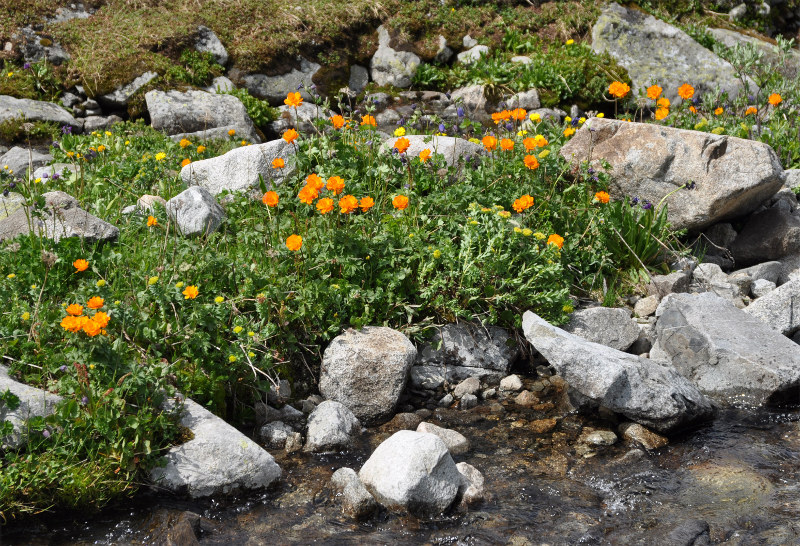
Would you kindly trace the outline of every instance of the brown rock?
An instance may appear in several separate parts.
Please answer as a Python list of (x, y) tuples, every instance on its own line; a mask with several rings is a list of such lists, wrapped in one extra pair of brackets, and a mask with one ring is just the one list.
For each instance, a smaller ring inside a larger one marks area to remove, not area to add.
[(528, 390), (523, 390), (515, 399), (515, 404), (525, 407), (531, 407), (535, 405), (540, 403), (539, 398)]
[(628, 422), (619, 426), (620, 433), (626, 440), (639, 443), (648, 450), (655, 449), (666, 446), (669, 442), (667, 438), (653, 432), (640, 424)]
[(555, 428), (557, 424), (557, 420), (552, 418), (537, 420), (530, 422), (529, 427), (532, 432), (536, 434), (543, 434), (551, 431)]

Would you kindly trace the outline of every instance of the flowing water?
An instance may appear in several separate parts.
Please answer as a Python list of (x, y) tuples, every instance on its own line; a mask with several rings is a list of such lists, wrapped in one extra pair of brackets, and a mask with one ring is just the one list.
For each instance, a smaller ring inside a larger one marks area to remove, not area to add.
[(613, 422), (563, 413), (563, 393), (552, 387), (544, 390), (541, 405), (522, 409), (510, 400), (483, 404), (473, 410), (437, 409), (428, 420), (463, 433), (471, 440), (472, 450), (455, 461), (465, 460), (483, 472), (487, 494), (485, 502), (467, 511), (453, 511), (437, 519), (423, 521), (382, 511), (360, 523), (344, 515), (328, 484), (331, 473), (344, 465), (358, 470), (374, 447), (393, 432), (386, 427), (369, 430), (348, 454), (281, 454), (276, 457), (285, 474), (277, 487), (262, 494), (196, 502), (149, 494), (90, 518), (52, 518), (5, 528), (2, 544), (149, 544), (158, 542), (166, 521), (188, 510), (201, 515), (200, 544), (419, 544), (481, 545), (486, 544), (687, 544), (708, 523), (710, 542), (741, 545), (758, 544), (779, 545), (800, 544), (800, 408), (779, 411), (722, 409), (712, 423), (671, 440), (670, 445), (650, 452), (625, 442), (603, 447), (586, 446), (578, 437), (589, 428), (613, 429)]

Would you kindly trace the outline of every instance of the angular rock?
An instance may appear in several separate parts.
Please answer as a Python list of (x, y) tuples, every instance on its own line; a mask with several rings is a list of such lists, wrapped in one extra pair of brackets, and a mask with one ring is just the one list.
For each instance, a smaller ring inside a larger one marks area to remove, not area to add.
[(527, 339), (547, 360), (570, 385), (577, 406), (593, 408), (603, 407), (662, 432), (670, 432), (712, 416), (712, 404), (688, 381), (667, 364), (638, 357), (598, 344), (586, 341), (549, 324), (529, 310), (523, 316), (523, 331)]
[(166, 202), (166, 210), (171, 219), (175, 221), (180, 233), (186, 236), (207, 235), (216, 231), (226, 218), (225, 212), (208, 190), (199, 186), (192, 186)]
[(57, 242), (66, 237), (81, 237), (90, 242), (104, 242), (117, 239), (119, 232), (118, 228), (90, 214), (81, 208), (77, 200), (63, 192), (55, 191), (42, 194), (46, 205), (40, 216), (35, 216), (23, 209), (19, 209), (4, 219), (0, 220), (0, 240), (10, 239), (22, 234), (33, 232), (41, 236), (52, 239)]
[(748, 275), (739, 275), (736, 277), (726, 275), (721, 269), (719, 265), (712, 263), (704, 263), (697, 266), (693, 273), (692, 292), (711, 292), (730, 301), (740, 308), (744, 307), (741, 298), (749, 293), (750, 287), (752, 281)]
[(594, 307), (576, 311), (571, 315), (569, 324), (565, 325), (564, 330), (592, 342), (602, 344), (621, 351), (627, 350), (636, 340), (639, 336), (639, 329), (631, 318), (629, 310), (620, 308)]
[(785, 181), (784, 186), (792, 191), (795, 188), (800, 187), (800, 169), (786, 169), (785, 172)]
[[(406, 152), (407, 157), (417, 157), (422, 150), (429, 149), (435, 155), (442, 155), (447, 165), (452, 166), (467, 158), (486, 154), (482, 146), (457, 137), (414, 135), (405, 136), (409, 140), (410, 145)], [(381, 152), (390, 153), (398, 137), (393, 137), (385, 140), (381, 147)]]
[(461, 475), (463, 480), (461, 490), (462, 504), (469, 506), (475, 505), (483, 501), (485, 496), (484, 477), (482, 473), (473, 466), (465, 462), (461, 462), (455, 465)]
[(224, 46), (215, 33), (209, 28), (202, 25), (198, 27), (198, 32), (195, 41), (195, 49), (201, 53), (206, 52), (211, 54), (217, 64), (224, 66), (228, 63), (229, 57), (228, 53)]
[(448, 46), (447, 41), (445, 37), (439, 34), (438, 39), (438, 48), (436, 53), (433, 58), (433, 62), (440, 64), (445, 64), (449, 62), (452, 57), (454, 53), (452, 49)]
[(377, 28), (379, 47), (370, 62), (370, 70), (372, 79), (378, 86), (390, 85), (402, 88), (410, 87), (414, 76), (421, 61), (416, 54), (406, 51), (397, 51), (389, 46), (390, 38), (387, 30), (382, 25)]
[(6, 403), (0, 403), (0, 423), (7, 421), (12, 424), (13, 430), (10, 435), (0, 438), (0, 450), (17, 449), (27, 442), (27, 429), (26, 424), (28, 420), (38, 417), (46, 417), (54, 413), (56, 405), (63, 399), (59, 396), (48, 392), (16, 381), (9, 376), (7, 367), (0, 365), (0, 393), (4, 393), (8, 390), (18, 398), (20, 403), (18, 407), (12, 411)]
[(347, 407), (337, 401), (327, 400), (317, 406), (308, 419), (308, 427), (306, 443), (303, 450), (315, 452), (340, 450), (348, 448), (352, 443), (354, 437), (360, 433), (361, 426), (358, 420)]
[(367, 68), (359, 65), (353, 65), (350, 69), (350, 76), (348, 82), (348, 88), (358, 95), (365, 89), (369, 82), (369, 72)]
[(271, 449), (283, 449), (290, 435), (292, 435), (296, 432), (290, 426), (280, 421), (276, 421), (265, 425), (259, 430), (259, 436), (266, 446)]
[(531, 64), (533, 62), (531, 58), (527, 56), (513, 56), (510, 60), (510, 62), (515, 63), (517, 63), (527, 65)]
[(533, 111), (541, 107), (541, 105), (538, 93), (536, 89), (529, 89), (529, 90), (515, 94), (506, 101), (509, 108), (522, 108), (529, 111)]
[(629, 441), (640, 443), (646, 449), (651, 450), (666, 446), (669, 442), (668, 439), (649, 430), (645, 427), (637, 423), (624, 423), (619, 426), (619, 431), (623, 438)]
[(206, 91), (212, 93), (226, 93), (232, 91), (236, 89), (236, 87), (230, 79), (224, 76), (218, 76), (213, 79), (211, 85), (203, 89)]
[(320, 392), (326, 399), (340, 402), (349, 408), (361, 422), (372, 424), (391, 417), (407, 381), (409, 370), (416, 356), (416, 349), (406, 336), (399, 332), (385, 327), (366, 327), (358, 331), (351, 329), (333, 339), (324, 352), (319, 386)]
[(430, 342), (425, 344), (420, 350), (417, 359), (417, 364), (431, 366), (441, 365), (491, 369), (507, 373), (511, 364), (518, 354), (518, 349), (511, 345), (511, 339), (507, 331), (495, 326), (484, 326), (473, 323), (460, 323), (458, 324), (448, 324), (436, 331)]
[(515, 397), (514, 402), (518, 405), (524, 407), (531, 407), (536, 405), (540, 403), (540, 399), (536, 395), (531, 392), (527, 390), (523, 390), (520, 394)]
[(334, 472), (331, 478), (331, 486), (341, 497), (343, 511), (349, 515), (356, 518), (362, 518), (368, 516), (377, 509), (378, 505), (373, 497), (360, 481), (356, 472), (350, 468), (343, 467)]
[(302, 97), (306, 100), (311, 100), (311, 95), (306, 91), (314, 85), (312, 78), (322, 66), (302, 58), (298, 58), (299, 68), (293, 68), (290, 72), (275, 76), (269, 76), (262, 74), (249, 74), (243, 77), (244, 85), (250, 93), (259, 98), (267, 100), (274, 105), (282, 105), (289, 92), (300, 92)]
[(468, 410), (477, 406), (478, 402), (477, 396), (473, 394), (466, 394), (462, 396), (462, 397), (459, 403), (459, 408), (463, 410)]
[(96, 97), (97, 102), (105, 109), (116, 110), (124, 110), (127, 106), (128, 102), (133, 95), (159, 75), (154, 72), (148, 71), (136, 78), (128, 84), (121, 86), (110, 93)]
[(35, 150), (16, 146), (13, 147), (0, 157), (0, 168), (4, 168), (7, 164), (9, 170), (13, 171), (15, 175), (25, 179), (29, 168), (32, 173), (37, 169), (47, 164), (53, 160), (53, 156), (48, 153), (41, 153)]
[(108, 130), (115, 124), (123, 122), (122, 118), (116, 115), (102, 116), (88, 116), (84, 121), (83, 128), (83, 132), (89, 134), (95, 131), (103, 131)]
[(593, 27), (592, 36), (592, 48), (599, 53), (607, 52), (622, 66), (627, 70), (633, 84), (632, 88), (637, 89), (657, 83), (664, 89), (664, 95), (672, 102), (678, 101), (677, 89), (687, 81), (696, 89), (695, 97), (713, 91), (717, 86), (732, 98), (740, 91), (741, 85), (731, 65), (698, 43), (684, 32), (637, 9), (628, 9), (612, 2), (603, 11)]
[(440, 427), (434, 424), (427, 422), (421, 422), (416, 429), (416, 432), (433, 434), (441, 438), (452, 455), (460, 455), (468, 452), (470, 448), (469, 440), (457, 431), (452, 430)]
[(20, 49), (26, 62), (33, 63), (45, 60), (50, 64), (57, 66), (62, 64), (70, 59), (70, 55), (66, 52), (60, 44), (52, 40), (50, 36), (44, 36), (39, 34), (30, 27), (24, 27), (17, 32), (15, 37), (20, 43)]
[(618, 439), (614, 432), (607, 430), (595, 430), (583, 433), (579, 439), (579, 441), (592, 446), (607, 446), (615, 444)]
[(446, 382), (452, 385), (471, 377), (474, 377), (482, 381), (497, 382), (504, 376), (503, 372), (479, 368), (475, 368), (460, 366), (452, 366), (440, 365), (434, 366), (420, 365), (411, 367), (410, 380), (411, 385), (418, 388), (422, 388), (430, 390), (434, 390), (440, 387)]
[(730, 248), (737, 265), (746, 266), (777, 259), (800, 252), (800, 219), (787, 211), (770, 208), (751, 215)]
[(194, 90), (183, 92), (173, 90), (166, 92), (155, 90), (147, 92), (145, 97), (152, 127), (169, 135), (198, 132), (220, 127), (231, 127), (236, 131), (237, 137), (256, 142), (259, 140), (245, 107), (239, 99), (233, 95), (208, 93), (204, 91)]
[(777, 285), (773, 282), (763, 279), (759, 279), (754, 281), (751, 287), (751, 295), (755, 298), (759, 298), (775, 290)]
[(150, 471), (150, 479), (156, 484), (176, 493), (186, 493), (193, 498), (229, 493), (241, 489), (264, 489), (281, 477), (281, 470), (271, 455), (233, 427), (190, 399), (186, 399), (179, 423), (193, 432), (193, 439), (181, 445), (171, 448), (166, 455), (167, 463), (165, 467), (157, 467)]
[(491, 122), (491, 112), (487, 110), (488, 103), (483, 85), (476, 84), (457, 89), (451, 93), (451, 98), (455, 104), (462, 104), (468, 119), (482, 123), (487, 123)]
[(443, 441), (435, 435), (409, 431), (399, 431), (380, 444), (365, 463), (359, 473), (360, 480), (377, 501), (388, 509), (406, 511), (418, 517), (436, 516), (446, 510), (455, 500), (463, 481), (462, 477)]
[(657, 308), (659, 301), (658, 297), (652, 295), (639, 299), (634, 306), (634, 314), (639, 317), (646, 317), (654, 314)]
[(419, 425), (423, 420), (421, 416), (415, 413), (398, 413), (388, 422), (381, 426), (381, 431), (391, 432), (395, 432), (399, 430), (416, 430)]
[[(240, 147), (220, 156), (190, 163), (181, 169), (181, 177), (185, 185), (200, 185), (214, 196), (224, 191), (241, 191), (259, 187), (259, 174), (269, 188), (278, 185), (295, 171), (293, 158), (297, 149), (282, 138), (262, 144)], [(285, 168), (278, 169), (272, 168), (272, 161), (277, 158), (284, 158)]]
[(467, 50), (457, 54), (457, 63), (463, 65), (471, 65), (477, 62), (481, 57), (489, 54), (489, 47), (485, 45), (475, 45)]
[(53, 122), (76, 129), (80, 128), (80, 124), (68, 111), (54, 103), (29, 99), (20, 99), (13, 97), (4, 95), (0, 95), (0, 124), (15, 119), (21, 119), (28, 122), (42, 121), (47, 122)]
[(651, 357), (669, 362), (681, 374), (693, 382), (701, 391), (726, 403), (737, 405), (779, 404), (786, 398), (796, 397), (800, 384), (800, 353), (791, 341), (749, 313), (738, 309), (729, 302), (712, 293), (695, 294), (673, 294), (662, 300), (657, 313), (659, 319), (656, 325), (657, 340), (651, 352)]
[(474, 377), (470, 377), (460, 382), (454, 389), (453, 393), (455, 397), (460, 399), (465, 395), (470, 394), (474, 395), (479, 391), (481, 386), (478, 378)]
[(794, 279), (761, 295), (758, 299), (745, 308), (746, 312), (782, 334), (790, 337), (800, 329), (800, 279)]
[(155, 210), (156, 205), (166, 208), (167, 203), (162, 197), (153, 195), (146, 195), (141, 196), (137, 201), (136, 206), (138, 209), (152, 214)]
[[(592, 117), (578, 131), (568, 143), (561, 148), (560, 154), (575, 166), (586, 160), (591, 152), (593, 168), (601, 169), (601, 162), (606, 161), (611, 165), (611, 194), (617, 197), (626, 196), (646, 199), (655, 204), (671, 194), (664, 202), (668, 205), (668, 217), (674, 228), (697, 230), (721, 221), (751, 212), (763, 201), (776, 193), (783, 185), (784, 175), (779, 159), (771, 147), (763, 143), (727, 136), (655, 125)], [(691, 182), (696, 184), (696, 189), (675, 191), (678, 187)]]

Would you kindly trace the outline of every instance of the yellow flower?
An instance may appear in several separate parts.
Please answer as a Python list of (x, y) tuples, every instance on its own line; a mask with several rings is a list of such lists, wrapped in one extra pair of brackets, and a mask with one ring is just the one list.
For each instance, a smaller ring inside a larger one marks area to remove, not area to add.
[(239, 326), (237, 326), (233, 328), (233, 332), (237, 334), (241, 332), (243, 329), (243, 327)]
[(92, 370), (94, 370), (96, 366), (94, 365), (96, 364), (89, 364), (88, 368)]
[(105, 286), (106, 282), (104, 279), (101, 279), (97, 281), (96, 284), (97, 287), (101, 287)]
[(532, 235), (537, 239), (540, 240), (544, 240), (546, 236), (542, 233), (540, 232), (536, 232)]
[(530, 120), (537, 123), (541, 121), (541, 117), (539, 113), (534, 112), (529, 115)]
[(406, 130), (403, 126), (399, 127), (394, 131), (394, 136), (396, 137), (400, 137), (405, 136), (406, 132)]
[(503, 218), (508, 218), (512, 215), (511, 214), (509, 211), (505, 211), (499, 211), (498, 214), (500, 216)]
[(435, 249), (437, 250), (434, 250), (433, 255), (434, 259), (439, 259), (441, 256), (441, 252), (439, 249)]
[(34, 181), (35, 184), (37, 184), (41, 182), (41, 178), (36, 178)]
[(517, 233), (522, 233), (522, 228), (521, 228), (517, 226), (515, 227), (514, 228), (514, 232)]
[(112, 136), (112, 132), (108, 131), (105, 131), (105, 135), (108, 136)]
[(725, 132), (723, 127), (718, 127), (710, 131), (714, 134), (719, 135)]
[(601, 112), (596, 115), (597, 118), (604, 118), (604, 113)]
[(522, 231), (522, 235), (527, 237), (532, 235), (533, 234), (532, 230), (528, 228), (524, 228)]
[(250, 351), (249, 353), (248, 351), (248, 357), (253, 358), (256, 356), (254, 352)]
[(126, 140), (125, 143), (126, 146), (130, 145), (130, 141), (128, 140)]
[(106, 148), (105, 147), (104, 145), (100, 145), (99, 147), (98, 145), (97, 151), (100, 153), (104, 152)]
[(7, 277), (8, 279), (12, 279), (16, 277), (16, 274), (12, 273), (10, 274), (8, 274)]
[(24, 312), (21, 316), (22, 320), (26, 321), (30, 319), (30, 313), (28, 312)]
[(569, 46), (574, 44), (574, 40), (572, 39), (568, 39), (565, 43), (565, 45)]
[(155, 160), (157, 161), (161, 161), (166, 158), (166, 153), (162, 152), (160, 152), (155, 155)]
[(230, 355), (228, 358), (229, 362), (233, 363), (237, 361), (237, 357), (234, 355)]
[(206, 149), (207, 148), (203, 145), (199, 145), (197, 148), (197, 152), (198, 154), (203, 153)]
[(148, 280), (148, 284), (151, 285), (152, 285), (156, 284), (159, 279), (159, 277), (157, 276), (151, 276)]
[(562, 311), (567, 314), (569, 314), (573, 312), (574, 310), (573, 306), (568, 304), (562, 307)]
[(580, 117), (579, 119), (579, 123), (581, 124), (585, 123), (586, 119), (585, 117)]
[(564, 120), (566, 123), (570, 123), (572, 120), (573, 119), (569, 116), (566, 116), (564, 119)]
[(550, 153), (550, 150), (545, 149), (538, 155), (539, 159), (543, 159), (547, 157)]
[(185, 148), (193, 144), (186, 138), (184, 138), (180, 140), (179, 145), (181, 148)]
[(184, 283), (183, 282), (179, 282), (175, 284), (175, 287), (179, 289), (183, 287), (184, 285)]
[(473, 137), (469, 139), (469, 142), (471, 142), (475, 144), (480, 144), (481, 142), (480, 140), (474, 137)]
[(214, 301), (219, 304), (224, 302), (224, 297), (220, 296), (217, 296)]
[(254, 337), (255, 336), (255, 332), (251, 331), (248, 331), (247, 335), (250, 337)]
[(573, 135), (576, 131), (575, 130), (573, 127), (568, 127), (563, 131), (563, 135), (568, 138)]

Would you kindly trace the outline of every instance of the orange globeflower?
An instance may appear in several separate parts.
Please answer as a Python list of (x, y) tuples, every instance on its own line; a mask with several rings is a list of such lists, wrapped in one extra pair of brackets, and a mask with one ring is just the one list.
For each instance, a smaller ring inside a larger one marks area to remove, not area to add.
[(757, 108), (754, 106), (749, 106), (745, 112), (745, 115), (756, 115), (758, 112)]
[(724, 109), (721, 107), (719, 107), (714, 110), (714, 114), (718, 116), (723, 114), (724, 113)]
[(359, 205), (358, 199), (352, 195), (344, 195), (339, 201), (340, 213), (344, 214), (348, 214), (358, 209)]
[(527, 112), (525, 109), (521, 108), (517, 108), (511, 111), (511, 116), (514, 120), (519, 121), (523, 121), (525, 120), (527, 116)]
[(194, 299), (198, 296), (199, 292), (198, 287), (194, 285), (190, 285), (185, 288), (182, 292), (186, 299)]
[(692, 86), (686, 83), (680, 86), (678, 90), (678, 94), (682, 99), (687, 100), (692, 98), (694, 94), (695, 90)]
[(328, 213), (332, 211), (334, 207), (334, 201), (330, 198), (323, 198), (318, 201), (316, 205), (317, 210), (323, 215)]
[(690, 106), (689, 109), (691, 113), (696, 114), (697, 114), (697, 110), (694, 106)]
[(76, 333), (80, 331), (83, 327), (85, 323), (89, 320), (86, 316), (67, 316), (62, 319), (60, 324), (63, 328), (71, 332)]
[(780, 94), (774, 93), (772, 93), (768, 98), (768, 100), (769, 104), (773, 106), (777, 106), (782, 102), (782, 98)]
[(553, 234), (551, 235), (550, 235), (547, 241), (548, 245), (552, 244), (556, 246), (560, 249), (563, 247), (564, 239), (564, 238), (557, 234)]
[(73, 262), (73, 266), (76, 268), (77, 272), (81, 272), (86, 270), (87, 268), (88, 270), (89, 262), (84, 259), (79, 259)]
[(656, 109), (655, 115), (655, 119), (660, 121), (661, 120), (665, 118), (669, 115), (669, 109), (667, 108), (661, 108), (661, 107)]
[(335, 129), (340, 129), (345, 125), (345, 121), (342, 115), (335, 115), (330, 118), (330, 119)]
[(532, 155), (526, 155), (524, 159), (524, 165), (528, 168), (532, 170), (534, 170), (538, 168), (539, 167), (539, 163), (536, 157)]
[(278, 157), (273, 160), (271, 164), (274, 169), (282, 168), (285, 167), (285, 162), (283, 158)]
[(502, 121), (507, 121), (511, 119), (511, 112), (507, 110), (503, 110), (503, 111), (491, 114), (491, 116), (495, 124), (499, 124)]
[(101, 328), (95, 321), (91, 320), (86, 320), (83, 324), (82, 328), (85, 333), (91, 337), (93, 337), (99, 334), (101, 330)]
[(341, 177), (337, 176), (333, 176), (327, 179), (327, 189), (333, 193), (334, 195), (338, 195), (344, 191), (345, 185), (344, 181)]
[(653, 85), (647, 88), (647, 97), (652, 100), (656, 100), (661, 94), (663, 90), (659, 85)]
[(180, 164), (182, 168), (190, 164), (192, 159), (186, 158), (182, 160), (181, 164)]
[(515, 200), (512, 206), (516, 212), (521, 213), (534, 205), (534, 199), (531, 195), (526, 194)]
[(203, 145), (199, 145), (197, 148), (197, 152), (198, 154), (202, 154), (206, 149), (207, 148)]
[(305, 185), (298, 194), (300, 201), (310, 206), (319, 195), (319, 190), (309, 185)]
[(505, 138), (500, 140), (500, 146), (503, 151), (509, 151), (513, 150), (514, 146), (514, 141), (510, 139)]
[(571, 127), (567, 127), (563, 132), (563, 135), (568, 138), (573, 135), (576, 131), (575, 128)]
[(403, 195), (399, 195), (393, 198), (392, 203), (394, 207), (399, 210), (405, 210), (408, 206), (409, 202), (409, 198)]
[(158, 223), (157, 218), (153, 217), (155, 216), (150, 215), (147, 219), (147, 226), (149, 227), (153, 227), (157, 225)]
[(366, 196), (361, 199), (359, 203), (360, 209), (361, 207), (362, 212), (366, 212), (375, 205), (373, 198), (369, 196)]
[(105, 328), (108, 324), (110, 320), (109, 315), (101, 311), (97, 311), (91, 320), (98, 324), (100, 328)]
[(419, 154), (419, 158), (422, 163), (423, 163), (429, 160), (431, 156), (431, 150), (429, 149), (423, 149)]
[(325, 185), (325, 183), (319, 175), (315, 173), (311, 173), (307, 178), (305, 184), (311, 187), (318, 191), (322, 189)]
[(497, 139), (491, 135), (487, 135), (482, 138), (482, 143), (487, 151), (491, 151), (496, 149), (497, 143)]
[(537, 146), (535, 139), (532, 137), (528, 137), (524, 139), (523, 140), (523, 146), (525, 147), (526, 151), (530, 151), (534, 150)]
[(295, 141), (299, 136), (299, 134), (295, 129), (291, 128), (292, 129), (289, 129), (283, 133), (282, 137), (287, 143), (291, 143)]
[(670, 104), (669, 98), (663, 97), (659, 99), (658, 99), (656, 103), (658, 108), (669, 108)]
[(100, 297), (95, 296), (95, 297), (90, 298), (87, 303), (87, 307), (94, 310), (101, 308), (104, 304), (104, 299)]
[(284, 100), (284, 104), (296, 108), (300, 106), (303, 102), (300, 92), (289, 92), (286, 99)]
[(288, 237), (286, 241), (286, 246), (290, 251), (294, 252), (298, 251), (302, 247), (303, 241), (301, 236), (294, 234)]
[(66, 312), (70, 315), (74, 316), (78, 316), (82, 314), (83, 312), (83, 306), (82, 306), (78, 304), (71, 304), (66, 308)]
[(594, 199), (601, 203), (605, 204), (609, 202), (610, 200), (610, 196), (607, 192), (603, 191), (600, 191), (595, 193)]
[(539, 147), (544, 147), (548, 145), (549, 143), (546, 138), (541, 135), (542, 134), (538, 134), (534, 136), (534, 138), (535, 144)]
[(373, 115), (364, 115), (360, 124), (362, 126), (368, 126), (377, 127), (376, 121)]
[(262, 197), (262, 202), (266, 205), (270, 207), (275, 207), (279, 202), (279, 197), (277, 193), (273, 191), (267, 191)]
[(236, 134), (236, 130), (235, 129), (231, 129), (228, 131), (228, 135), (232, 137)]
[(400, 154), (406, 152), (410, 145), (410, 141), (405, 137), (401, 137), (396, 140), (394, 146)]
[(613, 81), (609, 86), (608, 90), (611, 95), (617, 98), (624, 98), (628, 94), (630, 90), (630, 86), (623, 82), (617, 81)]

